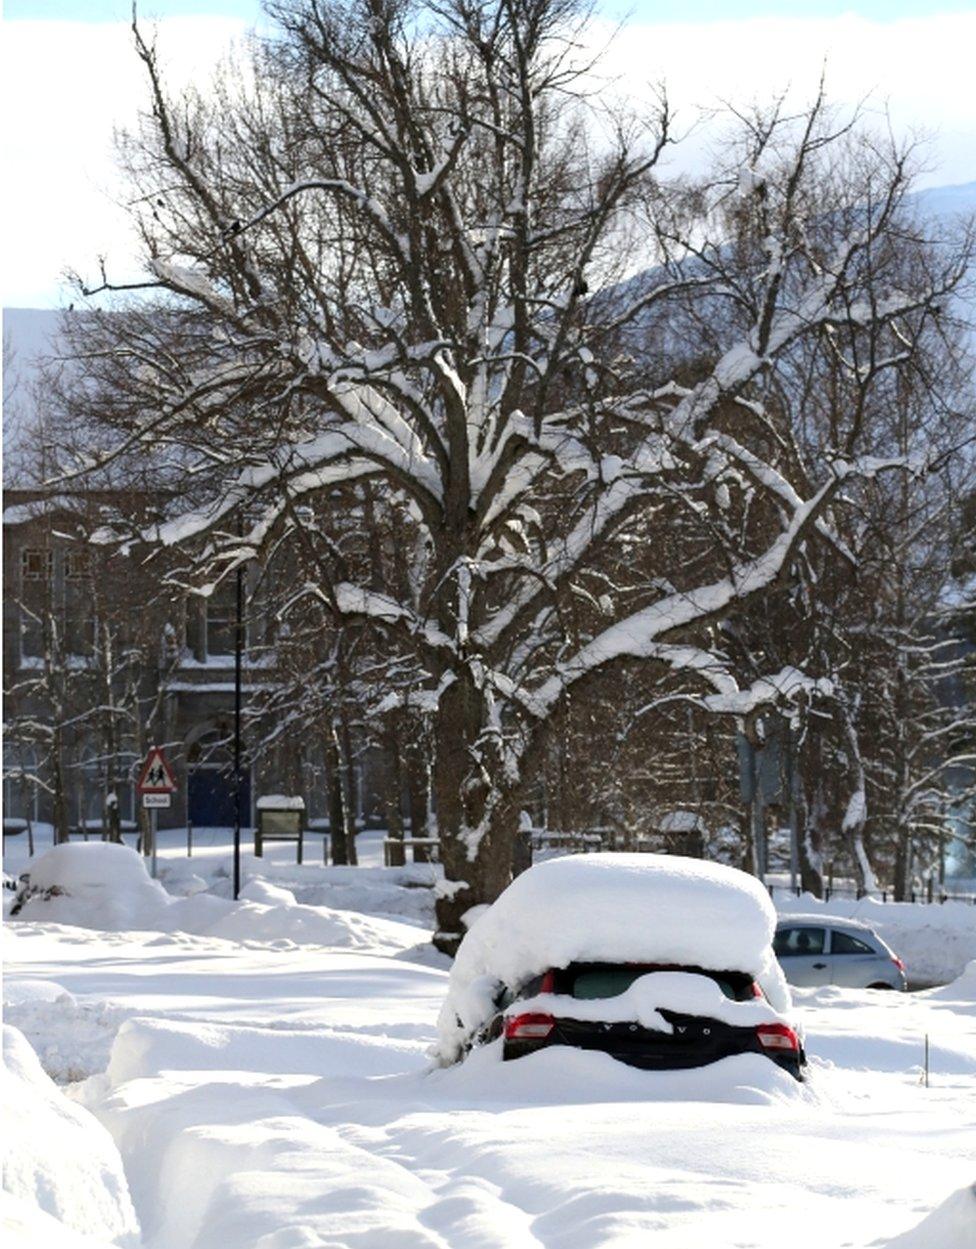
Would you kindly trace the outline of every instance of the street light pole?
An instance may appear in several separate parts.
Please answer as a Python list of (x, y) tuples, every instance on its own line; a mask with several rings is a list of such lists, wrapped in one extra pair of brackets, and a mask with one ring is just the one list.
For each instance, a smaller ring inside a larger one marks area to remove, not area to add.
[[(235, 656), (234, 683), (234, 853), (233, 894), (235, 902), (239, 898), (241, 883), (242, 770), (242, 664), (244, 641), (244, 564), (239, 562), (236, 572)], [(238, 536), (243, 538), (243, 513), (238, 510)]]

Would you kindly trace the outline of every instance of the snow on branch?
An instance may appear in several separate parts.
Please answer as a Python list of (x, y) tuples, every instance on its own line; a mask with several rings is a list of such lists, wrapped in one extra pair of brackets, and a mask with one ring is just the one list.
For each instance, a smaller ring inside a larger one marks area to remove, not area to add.
[(324, 601), (328, 601), (343, 617), (364, 617), (379, 623), (402, 627), (410, 635), (432, 649), (452, 654), (456, 651), (455, 642), (432, 622), (419, 617), (408, 607), (388, 595), (367, 589), (344, 581), (334, 587), (331, 597), (322, 595)]
[[(862, 463), (841, 462), (834, 466), (830, 476), (810, 499), (797, 505), (788, 524), (761, 556), (734, 566), (730, 575), (708, 585), (674, 593), (610, 626), (586, 644), (571, 659), (561, 662), (556, 672), (533, 693), (540, 706), (551, 708), (574, 683), (607, 664), (621, 658), (654, 658), (659, 641), (669, 633), (712, 619), (733, 605), (772, 585), (786, 569), (798, 546), (842, 481), (857, 474), (874, 475), (885, 469), (905, 466), (904, 458), (881, 461), (871, 458)], [(720, 695), (728, 698), (730, 691)]]

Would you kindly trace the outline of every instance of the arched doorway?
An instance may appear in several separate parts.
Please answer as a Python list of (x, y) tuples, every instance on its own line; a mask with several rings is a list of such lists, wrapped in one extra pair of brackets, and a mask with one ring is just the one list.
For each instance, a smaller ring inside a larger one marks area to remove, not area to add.
[[(228, 746), (226, 736), (215, 726), (203, 726), (188, 737), (185, 747), (187, 766), (187, 819), (193, 827), (233, 827), (235, 820), (235, 790), (232, 753)], [(242, 825), (249, 826), (251, 821), (251, 781), (249, 768), (244, 768), (242, 772), (241, 817)]]

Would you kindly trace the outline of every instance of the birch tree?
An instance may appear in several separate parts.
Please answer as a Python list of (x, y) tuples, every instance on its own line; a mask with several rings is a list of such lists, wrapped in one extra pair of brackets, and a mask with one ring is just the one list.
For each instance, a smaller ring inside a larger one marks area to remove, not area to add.
[[(930, 314), (961, 274), (956, 256), (890, 283), (883, 242), (897, 228), (910, 174), (908, 153), (858, 139), (854, 123), (836, 123), (821, 94), (799, 119), (780, 110), (735, 119), (729, 160), (693, 186), (667, 186), (658, 170), (672, 137), (666, 100), (649, 119), (609, 115), (587, 93), (577, 6), (570, 0), (296, 0), (268, 5), (279, 29), (206, 94), (169, 98), (154, 49), (137, 27), (136, 48), (148, 75), (151, 108), (122, 145), (148, 272), (144, 281), (90, 286), (159, 296), (130, 317), (100, 317), (79, 346), (101, 422), (98, 448), (75, 471), (153, 453), (172, 487), (159, 520), (137, 536), (188, 551), (201, 581), (213, 585), (301, 520), (301, 503), (359, 481), (397, 501), (410, 560), (406, 584), (375, 585), (364, 561), (341, 559), (316, 532), (317, 572), (295, 590), (344, 623), (367, 622), (413, 656), (419, 675), (409, 694), (433, 719), (434, 801), (446, 880), (438, 900), (438, 945), (453, 949), (469, 907), (493, 899), (507, 883), (521, 795), (535, 772), (551, 723), (566, 699), (634, 659), (672, 673), (705, 712), (738, 716), (827, 692), (827, 674), (737, 657), (728, 622), (803, 571), (806, 551), (823, 547), (832, 562), (851, 560), (834, 522), (850, 482), (905, 468), (904, 456), (877, 454), (860, 410), (838, 411), (831, 438), (811, 456), (796, 437), (784, 379), (804, 343), (850, 342), (869, 331), (886, 352), (879, 376), (907, 367), (902, 322)], [(663, 326), (648, 357), (634, 358), (628, 327)], [(696, 335), (695, 368), (674, 345), (674, 332)]]

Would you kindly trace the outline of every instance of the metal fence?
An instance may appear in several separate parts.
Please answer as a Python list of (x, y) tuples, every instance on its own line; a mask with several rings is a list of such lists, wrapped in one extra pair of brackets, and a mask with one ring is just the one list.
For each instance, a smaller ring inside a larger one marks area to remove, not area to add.
[[(959, 902), (976, 905), (976, 892), (949, 892), (930, 879), (922, 890), (913, 889), (908, 896), (900, 901), (922, 904), (943, 904), (948, 901)], [(833, 898), (851, 898), (857, 900), (867, 897), (886, 903), (898, 901), (895, 897), (893, 891), (884, 889), (870, 893), (860, 888), (849, 886), (836, 886), (826, 885), (822, 901), (829, 901)], [(799, 886), (792, 887), (780, 884), (766, 884), (772, 899), (778, 894), (788, 896), (801, 897), (805, 891)]]

